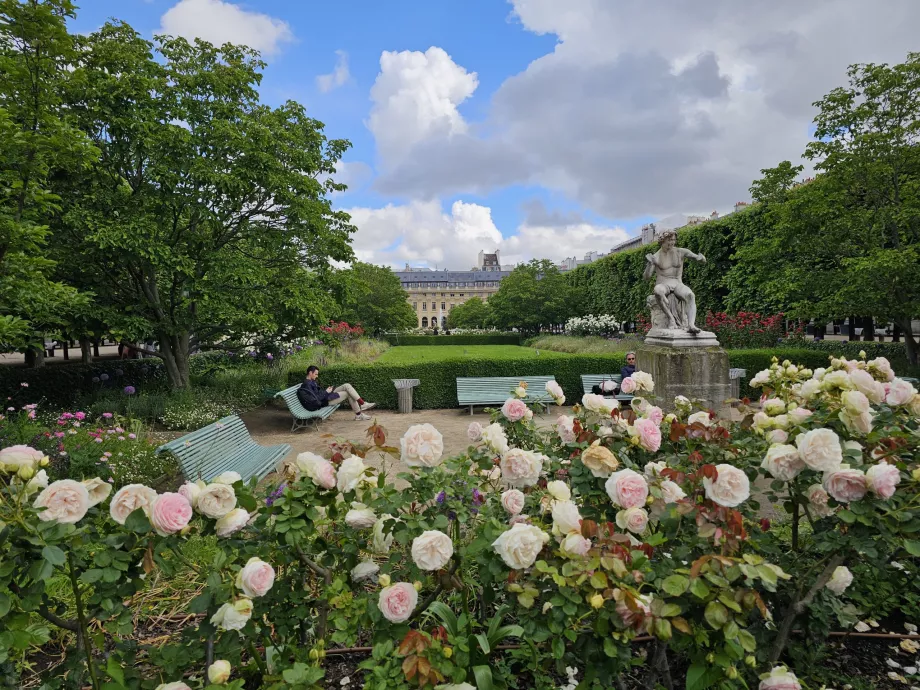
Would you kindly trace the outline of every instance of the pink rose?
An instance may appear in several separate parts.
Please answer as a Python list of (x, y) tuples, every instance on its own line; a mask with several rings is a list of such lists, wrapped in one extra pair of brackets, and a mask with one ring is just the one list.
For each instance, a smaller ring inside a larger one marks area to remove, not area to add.
[(894, 466), (882, 461), (868, 469), (866, 473), (867, 487), (874, 493), (881, 498), (886, 499), (890, 498), (895, 492), (895, 488), (900, 481), (900, 471)]
[(556, 424), (556, 428), (561, 440), (565, 443), (570, 443), (575, 441), (576, 437), (574, 429), (574, 418), (566, 415), (560, 415), (557, 419)]
[(528, 410), (527, 405), (521, 400), (517, 398), (508, 398), (502, 406), (501, 411), (505, 418), (512, 422), (518, 422), (525, 418)]
[(636, 381), (630, 377), (628, 377), (622, 381), (621, 386), (621, 393), (626, 394), (630, 394), (634, 393), (637, 387)]
[(630, 469), (625, 469), (614, 473), (610, 476), (605, 484), (605, 488), (611, 500), (614, 504), (624, 508), (640, 507), (644, 505), (648, 496), (648, 484), (643, 476)]
[(781, 444), (785, 443), (788, 439), (788, 433), (781, 429), (774, 429), (767, 433), (766, 438), (769, 441), (773, 444)]
[(236, 579), (236, 586), (249, 598), (264, 596), (272, 587), (275, 579), (275, 572), (271, 565), (253, 556), (239, 572)]
[(820, 484), (813, 484), (807, 489), (806, 494), (810, 507), (815, 514), (820, 518), (826, 517), (833, 514), (834, 510), (828, 506), (829, 495)]
[(634, 428), (639, 440), (639, 445), (646, 450), (650, 452), (655, 452), (660, 448), (661, 442), (661, 433), (658, 424), (651, 419), (647, 418), (641, 418), (635, 421)]
[(799, 407), (788, 412), (788, 416), (794, 424), (801, 424), (811, 416), (813, 412), (807, 408), (803, 407)]
[(909, 403), (917, 392), (912, 384), (896, 377), (891, 383), (886, 386), (886, 391), (885, 402), (891, 406), (901, 406)]
[(478, 422), (472, 422), (469, 426), (467, 431), (467, 435), (469, 440), (474, 443), (478, 443), (482, 438), (482, 425)]
[(616, 515), (616, 525), (622, 529), (625, 529), (636, 534), (642, 534), (646, 529), (648, 522), (648, 514), (644, 509), (635, 507), (620, 511)]
[(648, 419), (652, 421), (657, 425), (661, 424), (664, 418), (664, 414), (660, 407), (654, 406), (648, 406), (644, 412), (644, 416)]
[(53, 482), (39, 493), (33, 504), (35, 508), (46, 508), (37, 514), (41, 521), (54, 521), (72, 524), (77, 522), (84, 517), (90, 506), (90, 500), (88, 492), (85, 486), (79, 482), (72, 480), (66, 479)]
[(402, 623), (409, 619), (417, 604), (419, 594), (411, 583), (399, 582), (381, 590), (379, 594), (378, 607), (385, 618), (392, 623)]
[(192, 506), (186, 497), (178, 493), (167, 492), (157, 496), (150, 511), (150, 520), (151, 524), (160, 536), (166, 536), (180, 531), (187, 526), (193, 514)]
[(571, 557), (584, 557), (590, 551), (592, 544), (591, 540), (584, 537), (580, 534), (576, 532), (571, 532), (561, 541), (560, 548), (565, 555)]
[(502, 455), (500, 462), (501, 474), (501, 479), (503, 483), (512, 488), (534, 486), (539, 479), (543, 466), (544, 455), (516, 448), (512, 448)]
[(525, 502), (525, 496), (519, 489), (511, 489), (501, 494), (501, 503), (503, 508), (511, 515), (516, 515), (522, 512)]
[(862, 499), (868, 490), (868, 483), (865, 474), (861, 471), (842, 465), (840, 468), (827, 473), (824, 478), (823, 485), (826, 491), (838, 502), (845, 503)]

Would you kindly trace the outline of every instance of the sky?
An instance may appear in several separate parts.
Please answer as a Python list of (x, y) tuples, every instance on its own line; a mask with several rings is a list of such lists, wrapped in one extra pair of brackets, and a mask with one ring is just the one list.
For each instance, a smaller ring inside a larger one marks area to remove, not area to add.
[(73, 30), (90, 33), (111, 17), (126, 21), (147, 38), (163, 33), (223, 43), (242, 43), (259, 50), (267, 63), (260, 93), (267, 105), (295, 99), (325, 125), (326, 135), (352, 142), (336, 174), (350, 189), (334, 197), (335, 206), (350, 213), (357, 228), (353, 244), (358, 259), (389, 265), (468, 269), (480, 250), (501, 249), (503, 264), (544, 257), (555, 260), (610, 248), (636, 234), (644, 223), (675, 214), (723, 213), (750, 196), (747, 190), (763, 169), (787, 160), (799, 163), (811, 133), (815, 101), (845, 81), (849, 63), (901, 62), (917, 45), (920, 1), (892, 0), (875, 4), (859, 0), (740, 2), (730, 0), (450, 0), (79, 0)]

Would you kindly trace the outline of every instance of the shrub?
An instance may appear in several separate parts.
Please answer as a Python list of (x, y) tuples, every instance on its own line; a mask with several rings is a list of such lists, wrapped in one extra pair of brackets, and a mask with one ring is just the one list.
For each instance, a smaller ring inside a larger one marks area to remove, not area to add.
[(481, 334), (439, 335), (386, 334), (384, 337), (390, 345), (395, 346), (461, 345), (520, 345), (521, 339), (520, 335), (516, 333), (485, 333)]
[(582, 317), (573, 317), (568, 320), (565, 325), (565, 333), (568, 335), (581, 336), (610, 336), (619, 332), (622, 324), (611, 315), (607, 314), (605, 315), (589, 315)]
[(729, 314), (725, 312), (707, 312), (705, 319), (705, 327), (715, 333), (721, 345), (725, 348), (732, 349), (766, 347), (775, 346), (784, 335), (784, 314), (766, 316), (753, 312), (739, 312), (735, 314)]
[(588, 336), (582, 337), (555, 335), (545, 335), (530, 339), (525, 344), (529, 347), (539, 350), (583, 354), (601, 354), (633, 351), (642, 345), (642, 341), (634, 337), (626, 337), (611, 339), (595, 336)]
[(204, 400), (199, 396), (180, 396), (167, 399), (164, 411), (158, 421), (168, 429), (175, 430), (194, 430), (210, 424), (236, 412), (229, 405), (214, 401)]

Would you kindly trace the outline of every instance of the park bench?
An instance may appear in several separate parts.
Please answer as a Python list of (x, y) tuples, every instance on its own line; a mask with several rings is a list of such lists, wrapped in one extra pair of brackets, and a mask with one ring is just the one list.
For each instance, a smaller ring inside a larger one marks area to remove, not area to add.
[(307, 410), (301, 403), (296, 394), (301, 384), (297, 384), (279, 392), (274, 396), (277, 398), (282, 398), (285, 402), (293, 417), (292, 432), (300, 428), (307, 427), (311, 420), (315, 420), (317, 424), (331, 415), (334, 411), (338, 409), (339, 404), (331, 405), (326, 406), (314, 411)]
[(252, 477), (260, 479), (273, 470), (292, 448), (287, 443), (264, 447), (253, 440), (242, 420), (237, 415), (232, 415), (167, 443), (157, 448), (155, 453), (170, 452), (178, 457), (183, 474), (191, 481), (199, 479), (209, 480), (226, 471), (237, 471), (245, 482)]
[(474, 406), (480, 406), (504, 403), (511, 395), (511, 391), (523, 382), (528, 385), (529, 399), (534, 400), (542, 397), (546, 397), (545, 386), (547, 382), (554, 380), (554, 376), (524, 376), (520, 377), (490, 377), (486, 378), (458, 377), (456, 381), (458, 402), (461, 407), (469, 406), (471, 416)]
[[(616, 382), (618, 390), (623, 377), (619, 374), (590, 374), (581, 376), (584, 394), (592, 393), (593, 386), (599, 386), (602, 382), (611, 380)], [(633, 396), (626, 394), (616, 394), (614, 395), (606, 395), (603, 397), (613, 397), (619, 401), (628, 402), (632, 400)]]

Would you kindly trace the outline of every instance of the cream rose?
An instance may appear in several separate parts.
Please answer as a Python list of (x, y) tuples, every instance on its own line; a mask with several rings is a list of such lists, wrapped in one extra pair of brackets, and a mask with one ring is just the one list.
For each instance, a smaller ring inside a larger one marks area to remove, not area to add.
[(167, 492), (157, 496), (149, 511), (149, 520), (156, 532), (161, 536), (165, 536), (179, 532), (187, 526), (193, 515), (192, 506), (184, 496), (178, 493)]
[(482, 439), (482, 425), (478, 422), (472, 422), (468, 427), (467, 431), (467, 435), (469, 440), (474, 443), (479, 443)]
[(502, 455), (500, 466), (502, 474), (502, 482), (506, 485), (513, 488), (521, 488), (536, 485), (543, 467), (542, 456), (533, 452), (520, 449), (512, 448)]
[(762, 405), (762, 410), (772, 417), (783, 413), (786, 411), (786, 406), (783, 400), (776, 398), (772, 398), (764, 401)]
[(549, 541), (550, 536), (535, 526), (518, 523), (502, 534), (492, 544), (494, 550), (510, 568), (517, 570), (528, 568), (532, 566), (543, 547)]
[(855, 388), (850, 380), (848, 371), (842, 370), (834, 370), (826, 374), (822, 380), (822, 386), (824, 390), (832, 391), (835, 390), (849, 390)]
[(769, 447), (761, 466), (774, 478), (784, 481), (791, 481), (805, 468), (805, 464), (800, 457), (797, 448), (791, 445), (775, 443)]
[(895, 375), (889, 361), (884, 357), (879, 357), (867, 362), (867, 367), (871, 373), (875, 374), (883, 381), (894, 381)]
[(7, 472), (14, 473), (19, 471), (23, 467), (35, 468), (42, 460), (45, 456), (42, 452), (26, 445), (15, 445), (4, 448), (0, 451), (0, 470), (5, 468)]
[(885, 389), (883, 384), (875, 380), (873, 376), (865, 370), (858, 369), (850, 372), (850, 380), (857, 390), (866, 396), (868, 400), (874, 404), (879, 404), (883, 402), (885, 398)]
[(840, 439), (832, 429), (821, 428), (812, 430), (799, 435), (796, 439), (796, 445), (803, 461), (810, 469), (821, 472), (826, 472), (837, 468), (842, 462), (842, 453)]
[(802, 687), (794, 673), (790, 671), (784, 666), (778, 666), (773, 668), (769, 674), (762, 675), (760, 684), (758, 690), (802, 690)]
[(376, 576), (379, 571), (379, 566), (374, 561), (366, 560), (357, 564), (351, 571), (350, 575), (353, 582), (359, 582), (372, 579)]
[(809, 379), (802, 383), (799, 389), (799, 394), (803, 400), (811, 400), (817, 397), (821, 393), (823, 384), (821, 380), (816, 378), (814, 379)]
[(225, 660), (216, 660), (209, 666), (207, 671), (209, 683), (216, 685), (224, 685), (230, 677), (232, 672), (232, 668), (230, 662)]
[(411, 583), (403, 582), (398, 582), (381, 590), (379, 594), (378, 607), (385, 618), (392, 623), (402, 623), (408, 620), (412, 614), (418, 602), (418, 593)]
[(371, 550), (376, 553), (382, 555), (388, 553), (394, 538), (392, 531), (385, 533), (385, 521), (394, 520), (393, 516), (389, 514), (384, 514), (379, 517), (373, 526), (371, 545)]
[(834, 511), (828, 504), (829, 496), (821, 484), (813, 484), (806, 490), (806, 496), (809, 502), (809, 506), (816, 516), (821, 518), (833, 515)]
[(601, 445), (599, 441), (595, 441), (582, 452), (581, 458), (582, 462), (591, 472), (594, 477), (601, 478), (609, 477), (619, 466), (619, 462), (612, 452), (606, 447)]
[(80, 482), (86, 487), (90, 501), (90, 506), (98, 505), (108, 498), (112, 491), (112, 485), (98, 477)]
[(339, 466), (337, 473), (337, 488), (339, 492), (346, 493), (355, 490), (361, 481), (367, 468), (361, 458), (356, 456), (351, 456), (344, 459)]
[(522, 512), (525, 502), (525, 496), (519, 489), (511, 489), (502, 493), (501, 498), (502, 507), (511, 515), (516, 515)]
[(692, 409), (692, 404), (690, 400), (686, 397), (682, 395), (679, 395), (674, 398), (673, 404), (675, 409), (684, 414), (688, 412)]
[(869, 411), (871, 407), (869, 400), (864, 394), (857, 390), (844, 391), (841, 396), (841, 401), (847, 413), (852, 416), (859, 416)]
[(624, 510), (618, 511), (616, 515), (616, 525), (622, 529), (625, 529), (636, 534), (642, 534), (646, 529), (648, 522), (648, 514), (644, 509), (635, 507)]
[(195, 509), (197, 505), (197, 501), (203, 487), (199, 486), (197, 483), (187, 482), (178, 488), (178, 493), (186, 498), (190, 505)]
[(575, 503), (568, 501), (554, 501), (552, 507), (553, 530), (554, 534), (560, 535), (564, 535), (570, 532), (580, 532), (581, 528), (581, 516)]
[(662, 500), (667, 504), (674, 503), (687, 497), (686, 495), (680, 486), (673, 481), (669, 480), (663, 480), (660, 486)]
[(614, 504), (623, 508), (640, 507), (644, 505), (648, 496), (648, 484), (643, 476), (630, 469), (623, 469), (611, 475), (605, 484), (606, 492)]
[(908, 405), (910, 413), (916, 418), (920, 418), (920, 392), (919, 394), (914, 395)]
[(238, 472), (232, 471), (225, 471), (212, 479), (210, 483), (217, 484), (223, 484), (232, 485), (242, 480), (241, 476)]
[(619, 408), (619, 402), (614, 398), (605, 398), (604, 396), (590, 393), (583, 395), (582, 402), (582, 406), (588, 410), (604, 416), (609, 416), (613, 410)]
[(197, 504), (197, 509), (200, 514), (213, 519), (221, 518), (235, 508), (237, 501), (233, 487), (227, 484), (218, 484), (212, 483), (205, 486), (199, 494)]
[(412, 558), (418, 568), (427, 571), (435, 571), (444, 568), (450, 560), (454, 550), (452, 541), (449, 536), (437, 530), (425, 531), (413, 540), (411, 548)]
[(130, 514), (139, 508), (149, 515), (149, 511), (157, 497), (156, 491), (141, 484), (129, 484), (118, 490), (110, 502), (110, 516), (117, 522), (123, 525)]
[(352, 508), (346, 513), (345, 522), (349, 527), (356, 529), (365, 529), (372, 528), (378, 519), (374, 512), (365, 505), (358, 502), (352, 502)]
[(797, 407), (794, 409), (789, 411), (788, 414), (789, 419), (792, 424), (799, 425), (803, 424), (808, 418), (812, 416), (813, 412), (807, 408), (801, 407)]
[(560, 545), (560, 548), (563, 554), (571, 558), (584, 557), (589, 551), (592, 545), (591, 541), (580, 534), (576, 532), (571, 532), (565, 536)]
[(509, 447), (506, 435), (501, 425), (497, 423), (493, 423), (482, 429), (482, 439), (493, 452), (499, 455), (503, 455), (508, 451)]
[(53, 482), (39, 493), (34, 502), (33, 508), (46, 508), (37, 514), (40, 520), (72, 524), (77, 522), (84, 517), (91, 505), (89, 495), (85, 486), (79, 482), (73, 480), (65, 479)]
[(643, 474), (649, 479), (659, 476), (663, 470), (667, 468), (667, 463), (664, 461), (660, 461), (647, 463), (643, 469)]
[(785, 430), (781, 429), (773, 429), (766, 434), (766, 439), (772, 444), (781, 444), (785, 443), (788, 439), (788, 434)]
[(177, 681), (158, 685), (154, 690), (192, 690), (189, 686), (183, 682)]
[(839, 502), (846, 503), (862, 499), (868, 490), (866, 475), (860, 470), (850, 468), (846, 465), (842, 465), (824, 475), (823, 486), (829, 495)]
[(252, 598), (264, 596), (271, 590), (275, 580), (275, 572), (272, 566), (259, 558), (255, 557), (248, 559), (246, 564), (239, 572), (235, 581), (236, 587), (242, 591), (246, 596)]
[(554, 380), (550, 380), (545, 385), (545, 390), (554, 400), (557, 405), (562, 405), (565, 401), (565, 395), (560, 385)]
[(895, 378), (889, 385), (886, 390), (885, 401), (889, 406), (898, 406), (907, 405), (918, 392), (911, 383), (898, 378)]
[(335, 488), (337, 480), (336, 471), (334, 465), (328, 460), (320, 456), (310, 452), (299, 453), (296, 459), (296, 465), (301, 472), (312, 480), (314, 484), (321, 488), (329, 490)]
[(653, 379), (647, 372), (641, 371), (635, 371), (630, 378), (636, 383), (637, 389), (647, 393), (652, 393), (655, 387)]
[(223, 630), (241, 630), (251, 618), (253, 611), (253, 604), (251, 600), (246, 598), (242, 598), (230, 603), (226, 603), (222, 605), (209, 621)]
[(750, 481), (743, 471), (729, 464), (720, 464), (716, 466), (717, 476), (715, 481), (705, 477), (703, 483), (706, 497), (719, 505), (726, 507), (736, 507), (748, 499), (750, 495)]
[(216, 535), (221, 538), (228, 537), (242, 529), (248, 523), (250, 516), (246, 510), (241, 508), (235, 508), (219, 518), (215, 524)]
[(874, 415), (871, 411), (867, 411), (859, 415), (850, 415), (845, 410), (841, 410), (838, 416), (841, 421), (851, 433), (856, 433), (865, 435), (870, 433), (872, 430)]
[(842, 595), (845, 590), (849, 587), (853, 580), (853, 575), (846, 566), (838, 566), (834, 571), (829, 581), (825, 586), (838, 596)]
[(867, 470), (866, 475), (867, 485), (870, 491), (883, 499), (888, 499), (895, 493), (896, 487), (899, 483), (901, 478), (899, 470), (894, 466), (885, 461), (881, 461)]
[(699, 423), (706, 427), (710, 427), (712, 424), (712, 420), (708, 412), (704, 411), (700, 411), (689, 415), (687, 422), (689, 426), (695, 423)]
[(440, 463), (444, 448), (442, 434), (430, 424), (411, 425), (400, 440), (401, 460), (410, 467), (434, 467)]
[(565, 482), (557, 480), (547, 482), (547, 490), (549, 494), (553, 499), (561, 501), (567, 501), (571, 499), (571, 490)]

